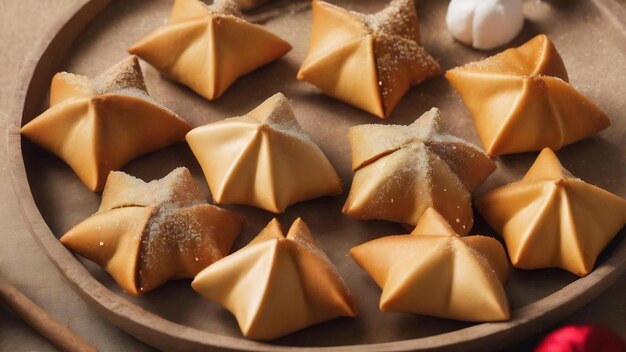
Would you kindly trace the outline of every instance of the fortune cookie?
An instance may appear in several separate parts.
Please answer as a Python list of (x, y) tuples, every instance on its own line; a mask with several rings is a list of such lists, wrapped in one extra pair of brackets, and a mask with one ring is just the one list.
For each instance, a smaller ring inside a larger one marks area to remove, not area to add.
[(406, 224), (415, 225), (427, 208), (433, 207), (449, 222), (457, 233), (467, 234), (473, 225), (473, 214), (471, 204), (471, 194), (496, 168), (495, 164), (477, 147), (461, 139), (439, 131), (439, 110), (434, 108), (424, 114), (409, 126), (391, 125), (364, 125), (352, 127), (349, 133), (350, 142), (352, 149), (352, 167), (355, 173), (349, 196), (343, 208), (343, 212), (353, 217), (361, 219), (382, 219)]
[(130, 48), (129, 52), (138, 56), (149, 63), (164, 75), (183, 84), (209, 100), (217, 99), (240, 77), (281, 57), (291, 50), (291, 45), (258, 25), (250, 23), (243, 19), (236, 2), (232, 0), (216, 0), (213, 5), (209, 6), (199, 0), (175, 0), (169, 23), (142, 39)]
[(187, 134), (187, 140), (202, 168), (212, 193), (214, 201), (219, 204), (246, 204), (277, 213), (283, 212), (287, 206), (302, 201), (329, 195), (336, 195), (342, 192), (341, 182), (335, 170), (321, 150), (301, 128), (295, 118), (288, 100), (283, 94), (278, 93), (268, 99), (246, 115), (232, 118), (195, 128)]
[(354, 259), (373, 279), (383, 290), (380, 302), (380, 310), (387, 311), (413, 313), (466, 321), (479, 322), (508, 320), (510, 316), (509, 305), (503, 285), (508, 280), (509, 266), (504, 249), (498, 241), (490, 237), (482, 236), (472, 236), (462, 237), (456, 233), (436, 210), (428, 208), (414, 230), (410, 235), (388, 236), (379, 238), (353, 248), (349, 253)]
[(473, 116), (480, 138), (487, 154), (492, 156), (541, 150), (546, 147), (557, 150), (566, 145), (576, 142), (607, 128), (610, 124), (609, 119), (599, 107), (572, 87), (568, 82), (568, 76), (562, 60), (551, 41), (544, 35), (539, 35), (520, 47), (509, 49), (492, 57), (450, 70), (446, 74), (446, 78), (461, 96), (465, 104)]
[(93, 191), (101, 190), (110, 171), (118, 170), (131, 160), (139, 156), (165, 147), (184, 138), (185, 134), (191, 129), (190, 125), (174, 113), (153, 100), (147, 93), (142, 73), (136, 57), (129, 57), (93, 79), (65, 72), (57, 73), (52, 80), (50, 94), (50, 108), (21, 128), (21, 134), (36, 144), (63, 159), (69, 165), (88, 188)]
[(413, 0), (392, 0), (386, 8), (376, 14), (368, 15), (352, 12), (320, 0), (312, 0), (313, 17), (312, 31), (308, 54), (298, 73), (297, 78), (314, 84), (325, 93), (381, 118), (386, 118), (410, 87), (442, 73), (440, 66), (426, 51), (421, 44), (418, 19)]
[(134, 296), (139, 296), (172, 279), (192, 278), (205, 267), (227, 255), (232, 244), (242, 229), (244, 219), (237, 214), (206, 204), (201, 192), (186, 168), (178, 168), (162, 179), (146, 183), (122, 172), (111, 172), (105, 187), (101, 206), (98, 212), (77, 225), (59, 239), (71, 251), (100, 265), (108, 272), (125, 292)]
[(489, 192), (476, 201), (477, 208), (492, 228), (502, 235), (505, 241), (512, 264), (517, 268), (530, 269), (558, 267), (580, 276), (586, 276), (592, 271), (597, 257), (626, 223), (626, 200), (609, 192), (580, 180), (564, 169), (554, 152), (547, 148), (542, 151), (533, 165), (521, 181), (509, 184)]
[(315, 324), (341, 316), (354, 317), (357, 313), (355, 299), (329, 259), (316, 245), (306, 224), (300, 219), (296, 220), (285, 237), (277, 220), (273, 219), (247, 246), (210, 266), (198, 274), (192, 283), (194, 290), (228, 309), (236, 318), (243, 335), (249, 338), (260, 340), (274, 339)]

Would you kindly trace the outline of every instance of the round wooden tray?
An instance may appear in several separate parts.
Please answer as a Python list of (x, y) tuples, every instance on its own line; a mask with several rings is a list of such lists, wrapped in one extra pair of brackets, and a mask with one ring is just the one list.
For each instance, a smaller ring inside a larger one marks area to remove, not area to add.
[[(19, 127), (46, 109), (50, 79), (56, 71), (65, 70), (92, 76), (124, 58), (129, 45), (161, 25), (169, 14), (171, 2), (134, 0), (110, 3), (106, 0), (80, 0), (26, 59), (22, 79), (16, 92), (7, 142), (9, 165), (22, 212), (29, 229), (77, 293), (103, 316), (144, 342), (164, 350), (204, 350), (211, 349), (289, 351), (303, 349), (376, 351), (486, 349), (506, 345), (539, 331), (589, 302), (613, 283), (626, 269), (626, 237), (624, 229), (602, 254), (593, 273), (580, 279), (561, 270), (514, 271), (506, 288), (512, 307), (512, 318), (509, 322), (473, 324), (413, 315), (378, 312), (379, 288), (346, 254), (351, 247), (378, 236), (405, 232), (400, 226), (380, 221), (360, 222), (345, 217), (340, 213), (352, 176), (346, 132), (350, 126), (366, 123), (409, 123), (433, 105), (443, 110), (445, 129), (473, 142), (478, 142), (469, 114), (444, 78), (436, 78), (410, 90), (387, 121), (379, 121), (374, 117), (320, 94), (313, 86), (295, 80), (295, 73), (306, 53), (309, 33), (310, 11), (302, 1), (278, 1), (251, 14), (252, 18), (292, 43), (295, 49), (284, 58), (241, 79), (218, 101), (208, 102), (186, 88), (162, 78), (154, 69), (142, 63), (150, 94), (196, 126), (245, 113), (278, 90), (291, 98), (297, 116), (303, 127), (324, 150), (346, 184), (344, 195), (297, 204), (278, 217), (285, 227), (296, 217), (301, 215), (358, 298), (362, 314), (354, 319), (343, 318), (320, 324), (267, 344), (243, 339), (231, 314), (202, 298), (190, 289), (188, 280), (171, 282), (139, 299), (123, 294), (104, 270), (69, 253), (56, 238), (96, 210), (101, 197), (88, 191), (63, 162), (19, 137)], [(573, 84), (598, 103), (612, 119), (612, 128), (559, 152), (560, 159), (573, 174), (621, 196), (626, 196), (626, 145), (622, 142), (626, 131), (626, 103), (622, 95), (626, 85), (623, 58), (626, 53), (626, 12), (613, 0), (578, 1), (526, 1), (527, 22), (524, 31), (511, 45), (519, 45), (537, 33), (547, 33), (561, 52)], [(417, 3), (425, 45), (446, 69), (485, 56), (453, 41), (444, 29), (445, 2), (424, 0)], [(200, 170), (188, 147), (182, 143), (132, 161), (124, 170), (147, 180), (163, 176), (176, 166), (188, 166), (209, 199), (210, 194)], [(478, 192), (519, 179), (536, 157), (536, 152), (498, 158), (499, 167)], [(245, 206), (228, 206), (246, 216), (247, 223), (234, 249), (244, 246), (274, 215)], [(357, 10), (373, 11), (384, 6), (382, 1), (339, 0), (335, 1)], [(478, 216), (472, 233), (492, 234)]]

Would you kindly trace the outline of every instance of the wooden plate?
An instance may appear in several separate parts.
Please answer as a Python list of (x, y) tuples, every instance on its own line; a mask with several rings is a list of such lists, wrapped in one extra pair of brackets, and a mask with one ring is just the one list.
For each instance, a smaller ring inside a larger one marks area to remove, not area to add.
[[(380, 351), (491, 348), (511, 343), (542, 329), (590, 301), (615, 281), (626, 268), (626, 236), (623, 230), (600, 257), (596, 269), (582, 280), (562, 270), (515, 271), (506, 288), (513, 310), (510, 322), (475, 324), (404, 314), (378, 312), (379, 288), (347, 255), (349, 248), (378, 236), (405, 232), (400, 226), (380, 221), (361, 222), (344, 217), (340, 211), (351, 182), (350, 151), (345, 132), (352, 125), (382, 122), (363, 112), (320, 94), (314, 87), (293, 78), (305, 54), (309, 35), (310, 9), (303, 1), (277, 1), (250, 16), (294, 45), (294, 50), (285, 57), (239, 80), (220, 100), (210, 103), (184, 87), (160, 77), (152, 67), (142, 64), (150, 94), (196, 126), (245, 113), (278, 90), (284, 92), (293, 102), (295, 112), (304, 129), (318, 142), (342, 177), (346, 191), (342, 196), (326, 198), (294, 205), (277, 218), (287, 227), (294, 218), (301, 215), (356, 295), (362, 312), (356, 319), (338, 319), (311, 327), (268, 344), (243, 339), (231, 314), (191, 291), (188, 280), (172, 282), (138, 299), (123, 294), (103, 270), (89, 262), (75, 257), (58, 242), (57, 238), (97, 209), (101, 197), (88, 191), (65, 163), (19, 137), (19, 127), (46, 109), (50, 78), (60, 69), (92, 76), (127, 56), (126, 47), (164, 23), (171, 5), (169, 1), (125, 0), (108, 4), (107, 0), (81, 0), (25, 62), (23, 78), (18, 89), (8, 137), (9, 165), (22, 211), (32, 233), (75, 290), (102, 315), (138, 339), (164, 350), (188, 350), (218, 348), (237, 350), (295, 350), (312, 347), (318, 349)], [(614, 126), (598, 135), (563, 149), (558, 154), (565, 166), (577, 176), (621, 196), (626, 196), (626, 146), (623, 141), (626, 129), (625, 70), (626, 41), (625, 10), (613, 0), (579, 1), (527, 1), (524, 6), (528, 21), (523, 32), (511, 45), (519, 45), (537, 33), (548, 33), (564, 58), (572, 83), (597, 102), (611, 117)], [(458, 97), (443, 78), (436, 78), (410, 90), (386, 123), (407, 124), (434, 105), (443, 111), (445, 129), (478, 144), (470, 116)], [(417, 3), (425, 45), (446, 69), (486, 56), (452, 41), (444, 29), (445, 1), (425, 0)], [(130, 162), (123, 170), (147, 180), (163, 176), (178, 165), (189, 167), (209, 199), (210, 194), (198, 165), (186, 144), (181, 143)], [(499, 170), (490, 177), (479, 192), (520, 178), (535, 158), (536, 152), (498, 158)], [(247, 223), (234, 248), (244, 246), (274, 215), (245, 206), (229, 206), (246, 216)], [(372, 11), (383, 7), (383, 1), (336, 0), (343, 5), (358, 10)], [(473, 233), (492, 233), (478, 217)]]

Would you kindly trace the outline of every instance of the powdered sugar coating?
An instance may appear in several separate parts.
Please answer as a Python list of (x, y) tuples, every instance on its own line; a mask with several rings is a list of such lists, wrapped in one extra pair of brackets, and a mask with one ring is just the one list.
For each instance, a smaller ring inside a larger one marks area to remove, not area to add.
[(195, 267), (199, 270), (221, 258), (225, 255), (231, 243), (224, 243), (223, 231), (228, 231), (218, 226), (222, 221), (233, 222), (233, 214), (225, 210), (206, 204), (201, 192), (187, 168), (179, 167), (163, 178), (147, 182), (121, 172), (111, 172), (103, 193), (103, 200), (99, 213), (122, 207), (147, 207), (152, 210), (141, 236), (141, 241), (138, 268), (138, 288), (148, 290), (161, 283), (154, 282), (155, 278), (166, 280), (167, 276), (159, 272), (165, 270), (174, 270), (171, 275), (179, 274), (173, 269), (163, 269), (163, 263), (175, 261), (184, 268)]
[[(361, 19), (375, 39), (374, 47), (380, 91), (384, 97), (393, 93), (392, 86), (398, 72), (403, 66), (416, 67), (423, 71), (439, 72), (440, 68), (438, 63), (429, 55), (421, 44), (418, 19), (413, 0), (393, 0), (382, 10), (375, 14), (368, 15), (350, 12)], [(411, 83), (416, 84), (422, 80), (419, 80)]]
[(57, 73), (60, 79), (82, 91), (92, 96), (109, 95), (114, 95), (138, 98), (144, 101), (157, 106), (175, 116), (176, 114), (155, 100), (148, 94), (143, 75), (136, 56), (131, 56), (97, 76), (91, 79), (85, 76), (64, 72)]
[(242, 15), (240, 7), (236, 1), (232, 0), (215, 0), (212, 5), (206, 5), (208, 10), (212, 12), (217, 13), (221, 15), (228, 15), (241, 18), (244, 15)]
[(439, 111), (434, 107), (409, 126), (385, 125), (365, 125), (353, 127), (350, 131), (350, 138), (353, 152), (353, 168), (356, 172), (350, 193), (343, 212), (362, 219), (382, 219), (415, 225), (425, 210), (430, 207), (436, 208), (459, 233), (467, 233), (472, 225), (471, 194), (495, 168), (494, 163), (475, 146), (458, 138), (441, 132), (439, 122)]

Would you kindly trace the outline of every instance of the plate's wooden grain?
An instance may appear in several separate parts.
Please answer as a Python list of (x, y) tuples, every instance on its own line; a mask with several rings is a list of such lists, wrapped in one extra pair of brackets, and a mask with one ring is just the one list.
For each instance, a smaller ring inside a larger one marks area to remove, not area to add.
[[(47, 108), (47, 94), (51, 76), (60, 69), (92, 76), (124, 57), (128, 45), (160, 25), (169, 14), (169, 1), (117, 1), (107, 7), (108, 0), (81, 0), (25, 61), (23, 76), (14, 100), (13, 123), (6, 140), (13, 181), (23, 212), (32, 233), (76, 291), (102, 315), (141, 340), (165, 350), (187, 350), (217, 348), (240, 350), (293, 350), (310, 347), (319, 349), (370, 350), (439, 350), (491, 348), (523, 338), (579, 308), (603, 291), (626, 269), (626, 237), (623, 230), (603, 254), (595, 271), (583, 280), (559, 270), (515, 271), (507, 289), (514, 312), (511, 321), (500, 323), (470, 324), (404, 314), (383, 314), (378, 311), (379, 288), (347, 257), (347, 249), (376, 236), (403, 232), (399, 226), (382, 222), (361, 222), (348, 219), (339, 212), (346, 195), (298, 204), (279, 217), (285, 226), (297, 216), (302, 216), (358, 297), (362, 313), (357, 319), (340, 319), (315, 326), (268, 344), (242, 339), (232, 316), (192, 292), (188, 280), (170, 283), (138, 300), (123, 294), (101, 269), (70, 254), (56, 238), (97, 209), (99, 195), (90, 193), (64, 163), (19, 137), (18, 128)], [(558, 152), (562, 161), (575, 175), (625, 197), (626, 146), (622, 143), (626, 128), (626, 102), (623, 98), (626, 48), (625, 12), (614, 0), (566, 1), (529, 1), (524, 5), (528, 20), (524, 31), (512, 45), (518, 45), (539, 31), (550, 35), (561, 52), (573, 83), (605, 109), (614, 122), (608, 131)], [(352, 125), (377, 122), (376, 118), (319, 94), (312, 86), (294, 80), (295, 73), (305, 54), (309, 32), (309, 12), (304, 4), (293, 1), (290, 12), (274, 17), (267, 9), (252, 15), (294, 45), (294, 50), (285, 58), (240, 79), (219, 101), (209, 103), (185, 88), (161, 78), (150, 66), (142, 65), (151, 95), (196, 125), (244, 113), (275, 92), (282, 91), (292, 99), (300, 123), (324, 149), (342, 177), (348, 191), (351, 175), (346, 131)], [(433, 105), (442, 108), (447, 129), (477, 143), (471, 119), (459, 99), (442, 77), (416, 87), (406, 96), (386, 123), (408, 123)], [(426, 46), (446, 69), (484, 56), (452, 41), (443, 28), (445, 2), (424, 0), (418, 3)], [(160, 177), (178, 165), (189, 166), (209, 198), (209, 193), (199, 168), (187, 146), (182, 143), (131, 162), (124, 170), (146, 179)], [(487, 181), (482, 190), (519, 178), (536, 156), (535, 152), (498, 159), (499, 170)], [(273, 215), (250, 207), (228, 207), (246, 214), (247, 224), (235, 247), (243, 246)], [(353, 8), (371, 10), (381, 7), (382, 1), (337, 0)], [(474, 233), (489, 231), (478, 218)]]

